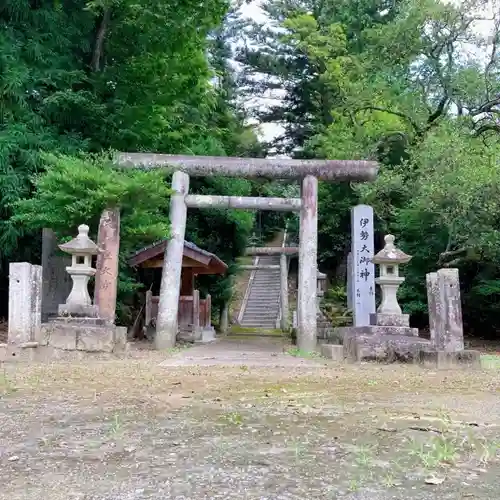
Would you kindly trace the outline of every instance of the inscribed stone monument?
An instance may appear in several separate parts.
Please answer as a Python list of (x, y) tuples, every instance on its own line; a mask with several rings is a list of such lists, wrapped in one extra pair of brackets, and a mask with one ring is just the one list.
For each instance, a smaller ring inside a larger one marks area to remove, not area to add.
[(25, 262), (9, 264), (9, 307), (8, 330), (8, 342), (11, 344), (19, 344), (38, 341), (40, 336), (41, 326), (41, 316), (42, 270), (41, 266), (35, 265)]
[(42, 231), (42, 271), (43, 275), (42, 296), (42, 321), (47, 321), (50, 316), (57, 316), (58, 312), (58, 306), (64, 301), (71, 291), (72, 283), (71, 278), (65, 268), (71, 265), (71, 258), (65, 255), (60, 255), (58, 251), (56, 234), (50, 229), (47, 228)]
[(373, 208), (367, 205), (357, 205), (351, 209), (352, 272), (352, 292), (353, 326), (357, 327), (370, 325), (370, 314), (375, 313), (375, 274), (374, 265), (371, 260), (374, 254)]
[(464, 350), (464, 341), (461, 306), (460, 290), (458, 269), (441, 269), (434, 273), (426, 274), (429, 314), (429, 321), (431, 340), (435, 345), (438, 350), (442, 350), (448, 352), (456, 352)]
[(99, 313), (99, 317), (114, 324), (115, 319), (119, 265), (120, 231), (120, 213), (119, 209), (105, 209), (102, 214), (99, 225), (98, 236), (98, 241), (99, 253), (97, 257), (96, 268), (96, 273), (94, 293), (94, 302), (98, 309)]

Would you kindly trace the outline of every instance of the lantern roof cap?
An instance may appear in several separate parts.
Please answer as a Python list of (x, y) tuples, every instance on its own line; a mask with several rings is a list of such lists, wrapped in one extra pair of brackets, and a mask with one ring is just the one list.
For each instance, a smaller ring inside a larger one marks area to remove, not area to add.
[(59, 245), (60, 249), (65, 252), (74, 255), (97, 255), (99, 250), (97, 245), (90, 239), (88, 235), (90, 226), (83, 224), (78, 227), (78, 236), (66, 243)]
[(390, 234), (384, 237), (385, 244), (384, 248), (375, 255), (371, 261), (375, 264), (403, 264), (407, 263), (411, 260), (412, 256), (408, 255), (394, 245), (395, 237)]

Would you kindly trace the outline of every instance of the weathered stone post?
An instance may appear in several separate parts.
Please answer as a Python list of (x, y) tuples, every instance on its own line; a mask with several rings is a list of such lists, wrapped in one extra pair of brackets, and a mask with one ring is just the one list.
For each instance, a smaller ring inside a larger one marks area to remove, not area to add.
[(284, 253), (280, 253), (280, 289), (281, 311), (281, 330), (285, 332), (289, 330), (289, 312), (288, 289), (288, 268), (287, 255)]
[[(229, 326), (229, 301), (226, 301), (224, 304), (219, 317), (219, 329), (221, 333), (227, 333)], [(210, 324), (206, 325), (210, 327)], [(207, 308), (208, 310), (208, 305)], [(209, 313), (210, 315), (210, 310)]]
[(120, 212), (118, 208), (110, 208), (103, 211), (100, 219), (97, 244), (99, 248), (99, 253), (97, 257), (95, 282), (94, 303), (98, 308), (100, 318), (110, 322), (114, 323), (115, 319), (119, 263), (120, 233)]
[(316, 299), (317, 291), (317, 220), (318, 209), (317, 205), (318, 179), (310, 174), (303, 178), (301, 191), (302, 205), (300, 215), (299, 269), (298, 284), (298, 324), (297, 345), (300, 350), (309, 352), (315, 350), (317, 341), (317, 303)]
[(199, 290), (195, 289), (193, 292), (193, 304), (192, 315), (193, 331), (195, 338), (196, 338), (200, 330), (200, 297)]
[(211, 295), (209, 294), (207, 294), (205, 299), (207, 314), (206, 321), (205, 325), (202, 326), (205, 328), (210, 328), (211, 326)]
[(42, 287), (42, 267), (23, 262), (21, 263), (10, 263), (9, 268), (9, 306), (8, 329), (8, 342), (11, 344), (20, 344), (30, 342), (39, 342), (41, 331), (41, 309)]
[(174, 192), (171, 197), (170, 206), (171, 235), (166, 247), (163, 265), (155, 340), (155, 349), (163, 349), (173, 347), (176, 341), (178, 320), (178, 314), (184, 241), (187, 215), (187, 207), (184, 199), (189, 190), (189, 176), (182, 171), (175, 171), (172, 178), (172, 188)]
[(429, 320), (431, 340), (438, 350), (449, 352), (458, 352), (464, 350), (464, 342), (458, 269), (441, 269), (434, 273), (426, 274), (429, 314)]

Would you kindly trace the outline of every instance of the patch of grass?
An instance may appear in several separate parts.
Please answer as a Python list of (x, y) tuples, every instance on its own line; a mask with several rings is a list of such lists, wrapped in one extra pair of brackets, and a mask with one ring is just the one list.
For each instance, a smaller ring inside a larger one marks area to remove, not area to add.
[(434, 436), (429, 440), (425, 442), (418, 442), (415, 440), (410, 440), (410, 447), (409, 451), (410, 455), (416, 457), (423, 467), (429, 470), (434, 469), (443, 465), (453, 465), (459, 457), (459, 452), (456, 441), (454, 437), (443, 435)]
[(349, 486), (348, 488), (350, 492), (355, 492), (359, 490), (360, 489), (360, 485), (358, 480), (356, 479), (351, 479), (349, 482)]
[(109, 431), (111, 435), (115, 436), (120, 433), (123, 429), (123, 422), (121, 417), (119, 414), (115, 414), (113, 417), (112, 423), (111, 423)]
[(180, 344), (170, 348), (168, 348), (162, 351), (163, 352), (172, 355), (180, 353), (190, 348), (192, 346), (189, 344)]
[(322, 358), (322, 356), (319, 352), (313, 351), (310, 352), (301, 350), (301, 349), (294, 347), (287, 350), (285, 353), (295, 357), (308, 358)]
[(355, 461), (358, 466), (363, 467), (370, 467), (372, 463), (373, 459), (372, 449), (369, 447), (360, 447), (356, 454)]
[(262, 329), (256, 328), (244, 327), (237, 325), (233, 325), (230, 329), (230, 334), (234, 334), (239, 336), (243, 334), (254, 335), (256, 336), (261, 335), (282, 337), (285, 334), (279, 329)]
[(16, 391), (16, 388), (13, 381), (7, 374), (4, 368), (2, 371), (0, 371), (0, 395), (6, 395), (11, 394)]
[(491, 355), (487, 354), (489, 355), (481, 355), (481, 364), (484, 369), (500, 369), (500, 356), (498, 355)]
[(222, 420), (232, 425), (237, 426), (241, 426), (243, 423), (243, 416), (238, 412), (232, 412), (225, 414), (222, 416)]

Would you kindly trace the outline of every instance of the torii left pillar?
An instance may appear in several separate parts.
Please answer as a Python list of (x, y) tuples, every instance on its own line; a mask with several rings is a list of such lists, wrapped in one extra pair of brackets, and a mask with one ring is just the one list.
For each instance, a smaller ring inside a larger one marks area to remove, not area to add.
[(318, 237), (317, 233), (318, 221), (318, 179), (311, 175), (306, 175), (302, 181), (301, 191), (302, 205), (300, 215), (299, 267), (298, 282), (298, 295), (297, 306), (298, 326), (297, 345), (300, 350), (306, 352), (313, 352), (317, 346), (317, 245)]
[(173, 174), (171, 187), (174, 192), (170, 200), (170, 212), (171, 234), (166, 247), (163, 264), (155, 339), (155, 349), (161, 349), (171, 348), (175, 346), (178, 327), (178, 315), (183, 254), (187, 214), (187, 207), (184, 199), (189, 190), (189, 177), (185, 172), (177, 171)]

